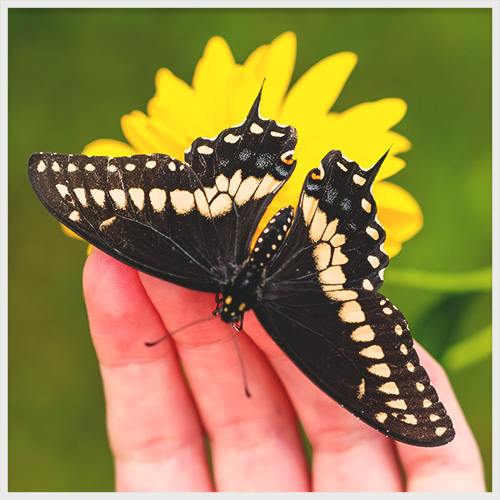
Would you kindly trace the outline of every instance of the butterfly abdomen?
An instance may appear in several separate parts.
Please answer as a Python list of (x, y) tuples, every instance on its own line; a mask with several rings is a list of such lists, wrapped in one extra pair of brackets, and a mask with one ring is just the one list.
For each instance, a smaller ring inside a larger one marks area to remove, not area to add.
[(228, 322), (236, 322), (242, 315), (244, 311), (252, 308), (257, 301), (259, 290), (262, 284), (266, 268), (283, 244), (285, 240), (286, 234), (290, 227), (293, 219), (293, 208), (289, 206), (279, 210), (272, 218), (257, 238), (255, 245), (248, 258), (236, 271), (222, 292), (222, 302), (219, 308), (219, 313), (222, 320)]

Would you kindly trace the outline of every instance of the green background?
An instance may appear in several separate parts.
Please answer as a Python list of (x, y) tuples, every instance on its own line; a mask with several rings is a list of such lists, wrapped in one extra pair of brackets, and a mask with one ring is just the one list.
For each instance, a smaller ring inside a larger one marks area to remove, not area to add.
[(445, 366), (483, 454), (489, 488), (491, 476), (491, 9), (9, 9), (9, 484), (10, 491), (104, 491), (114, 489), (112, 460), (106, 439), (103, 396), (98, 367), (88, 329), (81, 287), (81, 273), (87, 245), (64, 236), (55, 220), (42, 207), (31, 190), (25, 171), (29, 154), (39, 151), (78, 153), (90, 141), (100, 138), (123, 139), (119, 118), (134, 109), (144, 110), (154, 91), (154, 76), (159, 67), (167, 67), (190, 84), (195, 66), (210, 36), (221, 35), (228, 41), (237, 62), (242, 63), (252, 50), (290, 29), (298, 35), (298, 54), (292, 83), (318, 60), (340, 51), (354, 51), (360, 59), (333, 111), (342, 111), (358, 103), (399, 96), (409, 104), (407, 115), (394, 129), (411, 140), (414, 148), (402, 155), (408, 166), (390, 180), (407, 189), (418, 201), (424, 213), (424, 227), (391, 262), (382, 291), (406, 314), (415, 337)]

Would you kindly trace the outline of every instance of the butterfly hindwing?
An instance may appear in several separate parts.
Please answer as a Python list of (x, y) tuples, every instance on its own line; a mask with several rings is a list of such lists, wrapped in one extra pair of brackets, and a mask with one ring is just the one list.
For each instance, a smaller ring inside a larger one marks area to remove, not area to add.
[(371, 185), (384, 157), (370, 170), (361, 169), (357, 164), (345, 159), (339, 151), (332, 151), (323, 160), (320, 166), (309, 174), (305, 182), (296, 216), (283, 247), (269, 267), (261, 299), (255, 307), (255, 313), (266, 330), (282, 349), (309, 378), (325, 392), (365, 422), (391, 437), (407, 443), (425, 446), (436, 446), (450, 441), (454, 435), (452, 424), (417, 356), (404, 316), (383, 296), (376, 292), (383, 282), (383, 270), (389, 261), (382, 247), (386, 234), (376, 218), (376, 206), (371, 191)]
[(259, 113), (260, 93), (244, 122), (239, 125), (225, 130), (213, 139), (201, 138), (196, 139), (186, 153), (186, 162), (190, 164), (199, 177), (205, 191), (207, 202), (207, 211), (211, 211), (214, 217), (214, 228), (219, 235), (221, 257), (226, 262), (241, 264), (248, 255), (252, 238), (267, 207), (275, 194), (291, 174), (295, 166), (295, 162), (292, 158), (297, 138), (295, 129), (261, 117)]

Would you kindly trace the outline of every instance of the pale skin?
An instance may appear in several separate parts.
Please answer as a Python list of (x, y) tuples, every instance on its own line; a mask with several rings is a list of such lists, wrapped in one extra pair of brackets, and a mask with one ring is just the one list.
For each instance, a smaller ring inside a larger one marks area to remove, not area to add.
[[(245, 314), (244, 329), (248, 334), (238, 333), (237, 340), (244, 359), (251, 399), (244, 394), (241, 365), (228, 326), (217, 318), (183, 330), (152, 348), (144, 345), (194, 320), (209, 317), (215, 306), (214, 294), (199, 293), (138, 272), (94, 248), (85, 265), (83, 283), (92, 337), (100, 364), (106, 400), (108, 435), (114, 459), (117, 491), (445, 491), (485, 491), (482, 462), (477, 445), (443, 369), (422, 347), (415, 347), (454, 423), (457, 438), (447, 445), (435, 448), (422, 448), (399, 443), (387, 438), (358, 420), (324, 394), (298, 370), (262, 328), (251, 311)], [(313, 447), (312, 468), (310, 472), (297, 425), (299, 417)], [(214, 477), (212, 481), (203, 440), (204, 432), (208, 435), (212, 450)], [(399, 462), (405, 470), (407, 484), (403, 483)], [(189, 381), (190, 389), (186, 385), (180, 362)]]

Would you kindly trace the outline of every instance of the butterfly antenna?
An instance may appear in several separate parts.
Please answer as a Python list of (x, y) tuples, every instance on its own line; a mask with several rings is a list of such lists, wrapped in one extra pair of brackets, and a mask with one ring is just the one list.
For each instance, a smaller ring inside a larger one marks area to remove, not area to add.
[(235, 331), (242, 331), (245, 333), (243, 330), (236, 330), (232, 325), (228, 325), (229, 327), (231, 338), (233, 340), (240, 364), (241, 368), (244, 388), (245, 393), (248, 398), (250, 398), (251, 394), (248, 387), (248, 381), (244, 362), (241, 351)]
[(181, 331), (191, 327), (195, 325), (215, 319), (215, 318), (212, 314), (211, 316), (199, 319), (184, 325), (168, 333), (156, 340), (152, 342), (145, 342), (145, 345), (149, 347), (154, 346), (180, 332)]

